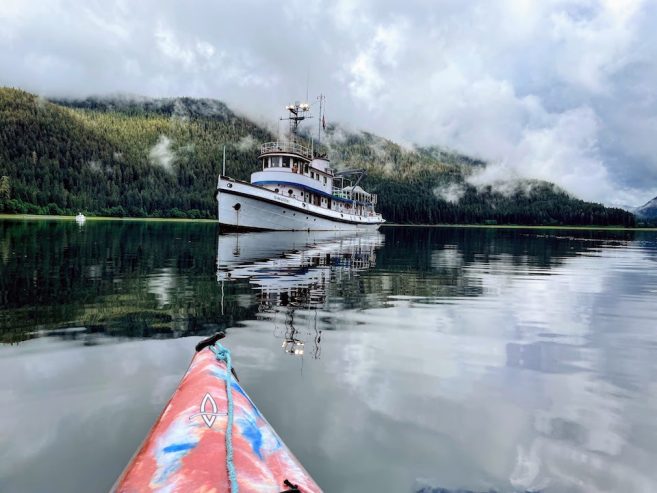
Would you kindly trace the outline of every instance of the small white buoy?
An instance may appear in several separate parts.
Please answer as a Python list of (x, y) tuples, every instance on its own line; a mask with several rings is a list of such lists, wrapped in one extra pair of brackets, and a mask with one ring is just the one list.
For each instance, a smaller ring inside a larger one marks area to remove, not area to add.
[(78, 213), (75, 217), (75, 219), (78, 224), (82, 224), (86, 221), (86, 217), (81, 213)]

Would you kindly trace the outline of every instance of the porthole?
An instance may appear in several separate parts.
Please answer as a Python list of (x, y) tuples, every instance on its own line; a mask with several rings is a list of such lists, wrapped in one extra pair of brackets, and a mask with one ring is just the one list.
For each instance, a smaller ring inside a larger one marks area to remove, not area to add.
[(275, 188), (274, 191), (275, 193), (279, 193), (279, 188)]
[(293, 193), (293, 191), (294, 190), (290, 189), (289, 188), (288, 193), (291, 197)]
[(239, 211), (241, 209), (241, 205), (240, 203), (236, 203), (233, 207), (235, 211)]
[(228, 183), (226, 184), (227, 188), (232, 188), (233, 184), (232, 186), (232, 183)]

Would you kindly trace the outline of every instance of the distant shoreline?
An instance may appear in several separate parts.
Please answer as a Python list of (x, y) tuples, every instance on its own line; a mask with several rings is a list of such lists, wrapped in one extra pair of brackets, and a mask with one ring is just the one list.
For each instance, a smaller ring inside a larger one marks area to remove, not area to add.
[[(634, 227), (612, 226), (588, 226), (548, 225), (507, 225), (501, 224), (495, 225), (473, 224), (408, 224), (386, 223), (380, 227), (403, 227), (412, 228), (417, 227), (430, 228), (472, 228), (495, 229), (524, 229), (547, 230), (570, 230), (613, 231), (657, 231), (657, 227)], [(135, 222), (139, 221), (152, 222), (206, 223), (210, 223), (219, 224), (216, 219), (170, 218), (124, 217), (94, 216), (85, 216), (86, 221), (124, 221)], [(27, 220), (43, 220), (74, 221), (76, 216), (23, 214), (0, 214), (0, 220), (14, 219)]]
[(575, 230), (608, 231), (657, 231), (657, 227), (634, 227), (612, 226), (589, 226), (575, 225), (571, 226), (567, 225), (511, 225), (499, 224), (495, 225), (475, 224), (409, 224), (385, 223), (381, 227), (406, 227), (411, 228), (416, 227), (431, 228), (472, 228), (495, 229), (525, 229), (548, 230)]
[[(85, 216), (85, 221), (134, 221), (161, 222), (175, 222), (218, 223), (217, 219), (204, 219), (182, 218), (159, 218), (137, 217), (121, 217), (99, 216)], [(67, 220), (74, 221), (77, 216), (53, 215), (23, 214), (0, 214), (0, 220), (12, 219), (33, 220), (57, 220), (62, 221)]]
[(403, 228), (473, 228), (496, 229), (563, 229), (589, 231), (657, 231), (657, 227), (653, 226), (642, 228), (630, 228), (623, 226), (575, 226), (559, 225), (553, 226), (545, 225), (545, 226), (513, 224), (408, 224), (386, 223), (381, 227), (388, 227), (393, 226)]

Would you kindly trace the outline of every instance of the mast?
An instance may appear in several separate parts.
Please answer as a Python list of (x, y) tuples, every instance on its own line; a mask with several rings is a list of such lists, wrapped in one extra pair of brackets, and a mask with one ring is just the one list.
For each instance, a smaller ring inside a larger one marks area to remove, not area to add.
[(323, 102), (325, 98), (321, 93), (319, 97), (318, 96), (319, 102), (319, 108), (318, 129), (318, 149), (321, 142), (321, 133), (323, 121), (322, 111), (323, 107)]
[(281, 118), (281, 120), (288, 120), (290, 123), (290, 132), (295, 140), (298, 135), (298, 129), (299, 123), (308, 118), (312, 118), (312, 115), (309, 114), (310, 109), (310, 105), (307, 103), (301, 103), (297, 101), (295, 103), (287, 105), (285, 109), (289, 111), (289, 116), (286, 118)]

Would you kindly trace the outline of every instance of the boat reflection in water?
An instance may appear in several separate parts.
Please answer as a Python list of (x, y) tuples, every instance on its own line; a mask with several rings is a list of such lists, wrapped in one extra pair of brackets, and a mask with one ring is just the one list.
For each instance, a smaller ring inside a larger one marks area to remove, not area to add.
[[(275, 323), (274, 335), (283, 340), (282, 347), (287, 354), (303, 356), (308, 342), (312, 340), (312, 356), (319, 359), (321, 351), (321, 330), (316, 329), (319, 312), (326, 307), (331, 283), (354, 277), (358, 272), (374, 267), (376, 258), (375, 251), (384, 244), (384, 235), (377, 232), (359, 233), (349, 232), (266, 232), (256, 233), (218, 235), (217, 278), (224, 292), (224, 283), (246, 278), (257, 296), (259, 319), (270, 319)], [(299, 317), (295, 320), (296, 311), (302, 311), (305, 318)], [(283, 318), (283, 324), (279, 319), (280, 314)]]

